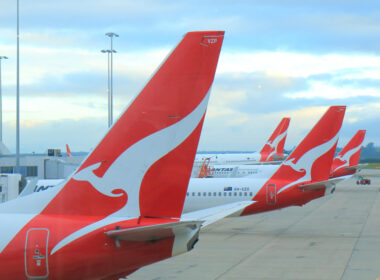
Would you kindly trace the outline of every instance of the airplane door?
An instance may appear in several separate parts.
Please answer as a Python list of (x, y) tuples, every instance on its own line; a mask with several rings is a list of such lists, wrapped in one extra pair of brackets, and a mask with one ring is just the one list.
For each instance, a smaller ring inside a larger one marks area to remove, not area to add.
[(49, 273), (48, 268), (48, 243), (49, 233), (48, 229), (40, 228), (31, 229), (27, 232), (25, 250), (25, 264), (26, 276), (30, 279), (46, 279)]
[(266, 187), (266, 196), (267, 204), (271, 204), (272, 205), (276, 204), (277, 197), (276, 186), (275, 184), (268, 184)]

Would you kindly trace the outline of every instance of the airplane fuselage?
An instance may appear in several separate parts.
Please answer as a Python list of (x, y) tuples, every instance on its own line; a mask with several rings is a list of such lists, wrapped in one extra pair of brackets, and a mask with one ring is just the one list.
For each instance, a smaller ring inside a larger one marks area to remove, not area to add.
[(239, 201), (254, 201), (256, 202), (242, 211), (240, 215), (247, 215), (270, 211), (290, 206), (301, 206), (314, 199), (322, 197), (334, 191), (332, 189), (306, 190), (301, 189), (297, 184), (288, 188), (280, 193), (275, 184), (271, 184), (265, 185), (267, 181), (266, 177), (258, 178), (252, 178), (247, 177), (243, 178), (191, 178), (183, 210), (184, 213), (198, 210)]
[(210, 164), (254, 164), (259, 162), (260, 160), (260, 154), (256, 152), (252, 153), (229, 153), (221, 154), (223, 153), (217, 154), (198, 154), (196, 155), (194, 163), (197, 164), (201, 164), (203, 163), (205, 159), (210, 158)]
[[(38, 214), (45, 205), (45, 201), (58, 192), (61, 187), (56, 187), (0, 204), (0, 228), (7, 230), (0, 233), (0, 279), (15, 280), (30, 279), (119, 279), (114, 277), (124, 277), (140, 267), (172, 256), (172, 251), (175, 238), (171, 237), (153, 242), (143, 242), (117, 241), (107, 236), (105, 232), (118, 228), (123, 229), (147, 225), (154, 223), (149, 219), (125, 218), (109, 218), (102, 216), (65, 215)], [(35, 205), (30, 213), (21, 205), (31, 205)], [(174, 221), (171, 219), (162, 219), (162, 223)], [(79, 234), (84, 228), (85, 234)], [(101, 221), (98, 226), (95, 224)], [(157, 224), (157, 219), (153, 222)]]

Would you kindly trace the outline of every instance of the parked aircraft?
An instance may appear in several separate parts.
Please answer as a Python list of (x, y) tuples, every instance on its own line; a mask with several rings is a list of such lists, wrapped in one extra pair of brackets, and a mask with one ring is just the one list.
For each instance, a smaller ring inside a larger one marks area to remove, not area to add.
[(332, 166), (331, 173), (331, 177), (338, 177), (342, 176), (355, 174), (359, 166), (360, 155), (362, 147), (366, 132), (366, 130), (359, 130), (343, 149), (339, 153), (334, 159)]
[[(360, 168), (359, 163), (361, 150), (366, 131), (364, 130), (359, 130), (355, 135), (334, 159), (332, 164), (330, 178), (334, 178), (349, 175), (355, 174), (358, 169)], [(204, 178), (208, 177), (219, 178), (232, 178), (249, 176), (257, 174), (257, 176), (265, 176), (265, 174), (271, 174), (278, 169), (278, 165), (221, 165), (209, 166), (206, 161), (205, 164), (201, 166), (201, 170), (199, 173), (198, 178)]]
[(241, 178), (213, 178), (207, 179), (191, 178), (183, 212), (192, 211), (242, 200), (243, 201), (251, 200), (255, 202), (242, 211), (241, 215), (253, 214), (296, 205), (300, 206), (312, 200), (332, 193), (335, 189), (334, 184), (345, 177), (329, 179), (330, 172), (340, 130), (345, 112), (345, 106), (332, 106), (284, 162), (272, 170), (259, 174)]
[(290, 118), (283, 118), (266, 143), (263, 147), (260, 152), (248, 153), (239, 153), (201, 154), (197, 153), (195, 161), (195, 165), (199, 165), (203, 163), (208, 158), (211, 164), (255, 164), (261, 162), (269, 162), (278, 161), (284, 159), (283, 149), (286, 139)]
[(72, 155), (72, 153), (71, 152), (68, 144), (66, 144), (67, 157), (71, 157)]
[(224, 34), (220, 31), (188, 32), (143, 89), (73, 175), (60, 185), (32, 195), (27, 195), (0, 205), (0, 279), (15, 280), (28, 279), (119, 279), (144, 266), (190, 250), (197, 241), (200, 227), (203, 221), (207, 224), (244, 207), (252, 202), (229, 205), (181, 216), (186, 192), (202, 126)]

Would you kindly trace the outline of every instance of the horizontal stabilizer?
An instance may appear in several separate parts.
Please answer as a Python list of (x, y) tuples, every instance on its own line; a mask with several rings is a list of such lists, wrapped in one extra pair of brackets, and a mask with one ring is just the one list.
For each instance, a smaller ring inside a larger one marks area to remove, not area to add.
[(364, 167), (368, 165), (369, 164), (360, 164), (353, 166), (349, 166), (344, 169), (347, 171), (359, 171)]
[(181, 231), (185, 232), (190, 230), (190, 231), (200, 227), (203, 221), (181, 221), (179, 222), (165, 223), (161, 224), (157, 224), (126, 229), (113, 230), (106, 232), (106, 235), (112, 238), (124, 241), (153, 241), (175, 236)]
[(313, 183), (307, 184), (299, 185), (300, 188), (304, 190), (316, 190), (321, 189), (328, 188), (344, 180), (348, 179), (352, 177), (352, 175), (349, 175), (345, 176), (334, 178), (327, 180)]
[(243, 209), (252, 204), (256, 201), (240, 201), (223, 205), (217, 206), (196, 211), (185, 213), (181, 216), (181, 221), (189, 221), (200, 220), (205, 221), (202, 223), (202, 227), (207, 226), (219, 220), (229, 216), (233, 216), (235, 214), (239, 214)]
[(358, 166), (353, 166), (345, 167), (344, 170), (350, 172), (351, 171), (355, 171), (355, 172), (360, 170), (360, 166), (356, 165)]

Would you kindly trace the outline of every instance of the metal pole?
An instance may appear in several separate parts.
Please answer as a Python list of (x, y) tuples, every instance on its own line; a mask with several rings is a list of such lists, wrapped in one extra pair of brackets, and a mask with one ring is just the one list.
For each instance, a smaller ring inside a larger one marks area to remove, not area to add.
[(113, 122), (113, 36), (111, 36), (111, 62), (110, 69), (111, 67), (110, 74), (110, 78), (111, 82), (110, 89), (111, 90), (110, 97), (110, 121), (111, 125), (109, 126), (112, 126)]
[(1, 62), (2, 58), (0, 56), (0, 140), (2, 143), (2, 86), (1, 73), (2, 75), (1, 70)]
[(104, 34), (109, 37), (110, 37), (111, 41), (111, 49), (109, 50), (111, 54), (110, 71), (110, 112), (111, 126), (113, 123), (113, 53), (117, 51), (114, 51), (113, 48), (113, 37), (119, 37), (119, 35), (115, 33), (111, 32)]
[(107, 87), (108, 105), (108, 127), (111, 127), (112, 123), (111, 118), (111, 104), (110, 87), (110, 50), (101, 50), (102, 53), (107, 53)]
[(108, 73), (107, 84), (108, 102), (108, 127), (111, 127), (112, 123), (111, 114), (111, 101), (110, 84), (110, 52), (107, 52), (107, 56), (108, 60), (107, 69)]
[(19, 173), (20, 171), (20, 114), (19, 109), (20, 105), (19, 88), (20, 90), (19, 79), (19, 0), (17, 0), (17, 79), (16, 106), (16, 169), (14, 173)]
[(0, 56), (0, 139), (1, 143), (3, 139), (2, 136), (3, 126), (3, 122), (2, 111), (3, 113), (2, 104), (2, 78), (1, 67), (1, 63), (3, 59), (8, 59), (8, 57), (4, 56)]

